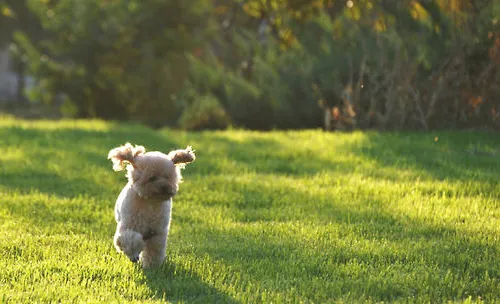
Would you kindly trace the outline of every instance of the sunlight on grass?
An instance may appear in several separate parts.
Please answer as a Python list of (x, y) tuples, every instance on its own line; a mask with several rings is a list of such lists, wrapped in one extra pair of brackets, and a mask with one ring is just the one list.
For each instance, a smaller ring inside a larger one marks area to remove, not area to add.
[[(0, 302), (24, 303), (39, 302), (186, 302), (248, 303), (273, 302), (440, 302), (453, 301), (492, 302), (500, 297), (500, 202), (500, 159), (493, 154), (500, 149), (500, 138), (481, 132), (393, 133), (362, 132), (346, 133), (325, 133), (317, 130), (262, 133), (238, 130), (193, 133), (170, 130), (155, 131), (142, 127), (95, 121), (20, 121), (5, 119), (0, 122), (0, 148), (4, 151), (0, 163), (0, 255)], [(175, 199), (167, 262), (159, 269), (144, 272), (115, 252), (111, 242), (115, 226), (113, 215), (114, 202), (125, 181), (124, 173), (114, 173), (106, 157), (108, 150), (127, 141), (145, 145), (147, 149), (165, 151), (193, 144), (198, 159), (184, 171), (185, 181)], [(470, 153), (471, 146), (476, 148), (487, 153)]]
[(13, 127), (27, 129), (50, 130), (69, 130), (73, 129), (84, 130), (90, 130), (94, 132), (103, 131), (109, 131), (113, 127), (112, 123), (101, 120), (79, 120), (63, 119), (56, 122), (55, 124), (53, 120), (18, 120), (13, 117), (0, 117), (0, 127)]
[(20, 149), (13, 147), (5, 147), (2, 152), (2, 155), (0, 161), (1, 162), (5, 163), (10, 162), (18, 162), (25, 158), (25, 152)]

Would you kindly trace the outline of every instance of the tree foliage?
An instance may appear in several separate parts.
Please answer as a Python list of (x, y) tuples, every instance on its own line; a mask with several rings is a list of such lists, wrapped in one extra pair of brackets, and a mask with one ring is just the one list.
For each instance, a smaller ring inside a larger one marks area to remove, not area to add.
[(223, 128), (232, 125), (256, 129), (317, 127), (398, 129), (403, 128), (426, 129), (440, 127), (500, 127), (500, 5), (492, 0), (389, 1), (357, 0), (344, 1), (322, 0), (311, 1), (295, 0), (131, 0), (127, 1), (69, 0), (27, 0), (27, 7), (43, 27), (43, 35), (18, 26), (15, 42), (31, 73), (38, 79), (38, 87), (30, 98), (60, 103), (66, 115), (115, 119), (137, 119), (156, 126), (169, 125), (192, 129)]
[(185, 52), (193, 48), (203, 34), (205, 16), (209, 11), (204, 1), (183, 1), (179, 0), (163, 1), (137, 1), (62, 0), (58, 1), (29, 1), (29, 7), (40, 19), (46, 38), (34, 43), (30, 36), (21, 31), (16, 34), (15, 41), (26, 54), (29, 70), (39, 81), (36, 92), (32, 92), (32, 97), (50, 102), (60, 102), (66, 114), (79, 117), (100, 117), (108, 119), (118, 119), (129, 118), (141, 120), (156, 125), (172, 124), (177, 115), (172, 96), (181, 89), (187, 70)]

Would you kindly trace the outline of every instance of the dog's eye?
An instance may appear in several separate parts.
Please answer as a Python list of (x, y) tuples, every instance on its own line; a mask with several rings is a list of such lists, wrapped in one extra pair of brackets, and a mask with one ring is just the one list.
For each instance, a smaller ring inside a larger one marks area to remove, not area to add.
[(148, 180), (149, 182), (153, 182), (157, 180), (157, 177), (155, 176), (151, 176)]

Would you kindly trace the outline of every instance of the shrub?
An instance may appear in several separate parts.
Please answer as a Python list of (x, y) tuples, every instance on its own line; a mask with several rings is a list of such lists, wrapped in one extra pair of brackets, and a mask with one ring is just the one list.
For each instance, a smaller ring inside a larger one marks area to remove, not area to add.
[(213, 129), (224, 129), (230, 126), (231, 120), (229, 116), (216, 98), (211, 95), (206, 95), (198, 98), (182, 112), (182, 114), (179, 120), (179, 126), (184, 129), (190, 130)]

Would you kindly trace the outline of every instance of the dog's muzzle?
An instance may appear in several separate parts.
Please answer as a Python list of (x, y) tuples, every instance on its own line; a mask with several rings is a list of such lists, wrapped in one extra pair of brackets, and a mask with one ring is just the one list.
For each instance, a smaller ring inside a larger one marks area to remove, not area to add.
[(173, 197), (176, 193), (176, 189), (172, 187), (168, 186), (162, 186), (160, 189), (161, 194), (166, 196), (169, 197)]
[(131, 262), (136, 263), (139, 261), (139, 256), (134, 257), (130, 258), (129, 258)]

